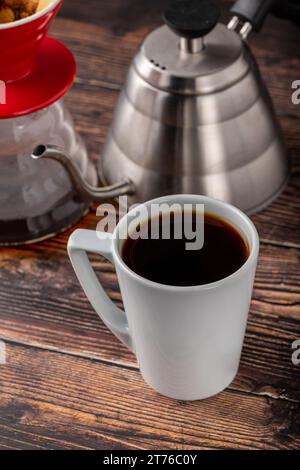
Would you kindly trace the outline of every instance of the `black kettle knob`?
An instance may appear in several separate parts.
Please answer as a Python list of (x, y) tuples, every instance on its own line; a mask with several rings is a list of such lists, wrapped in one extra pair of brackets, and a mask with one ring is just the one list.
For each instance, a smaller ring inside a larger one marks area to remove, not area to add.
[(163, 13), (163, 20), (175, 33), (182, 37), (189, 39), (193, 39), (202, 37), (208, 34), (217, 24), (220, 14), (220, 9), (212, 0), (175, 0), (167, 7)]

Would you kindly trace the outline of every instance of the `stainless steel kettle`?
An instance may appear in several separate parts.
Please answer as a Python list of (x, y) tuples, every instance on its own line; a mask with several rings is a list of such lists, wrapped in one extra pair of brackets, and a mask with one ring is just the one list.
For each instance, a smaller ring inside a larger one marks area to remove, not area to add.
[(184, 193), (203, 194), (232, 203), (247, 213), (253, 213), (265, 207), (280, 193), (287, 181), (289, 170), (288, 160), (280, 129), (276, 119), (272, 104), (246, 40), (251, 29), (260, 29), (272, 2), (267, 0), (239, 0), (232, 9), (233, 17), (228, 26), (218, 23), (220, 9), (210, 0), (176, 0), (165, 10), (163, 17), (166, 24), (152, 32), (141, 45), (132, 63), (115, 111), (113, 121), (99, 166), (100, 180), (109, 187), (94, 188), (86, 184), (73, 164), (64, 153), (63, 149), (41, 146), (33, 153), (35, 158), (53, 158), (64, 164), (82, 197), (100, 201), (123, 194), (129, 194), (129, 203), (142, 202), (165, 194)]

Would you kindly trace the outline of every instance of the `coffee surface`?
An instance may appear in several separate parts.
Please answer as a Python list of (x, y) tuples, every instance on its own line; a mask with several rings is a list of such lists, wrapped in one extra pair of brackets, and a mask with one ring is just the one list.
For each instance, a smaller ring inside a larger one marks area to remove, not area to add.
[[(159, 231), (159, 238), (155, 239), (139, 237), (135, 239), (129, 238), (124, 242), (121, 252), (121, 256), (129, 268), (137, 274), (149, 280), (166, 285), (179, 286), (194, 286), (208, 284), (223, 279), (237, 271), (245, 262), (249, 255), (249, 249), (247, 243), (237, 229), (223, 219), (211, 214), (206, 213), (204, 219), (204, 243), (202, 248), (198, 250), (187, 250), (187, 243), (191, 242), (183, 236), (180, 240), (175, 238), (174, 233), (178, 233), (174, 224), (182, 224), (182, 233), (184, 233), (184, 218), (172, 217), (170, 227), (171, 239), (163, 239), (161, 234), (163, 223), (163, 216), (144, 222), (147, 227), (140, 226), (138, 231), (151, 233), (150, 226), (155, 226)], [(197, 227), (196, 222), (197, 213), (193, 212), (190, 216), (193, 227)]]

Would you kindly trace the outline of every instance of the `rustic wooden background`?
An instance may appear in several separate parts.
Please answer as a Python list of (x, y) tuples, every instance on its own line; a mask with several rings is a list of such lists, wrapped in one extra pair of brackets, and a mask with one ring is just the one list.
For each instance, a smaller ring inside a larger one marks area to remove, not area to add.
[[(206, 401), (189, 403), (178, 402), (159, 396), (143, 383), (134, 357), (108, 331), (93, 311), (79, 286), (66, 255), (66, 242), (71, 231), (40, 244), (0, 250), (0, 338), (6, 341), (8, 363), (0, 368), (0, 449), (223, 449), (300, 449), (300, 368), (291, 363), (291, 343), (300, 337), (300, 275), (299, 271), (300, 235), (300, 108), (291, 103), (291, 82), (300, 77), (299, 39), (300, 28), (270, 17), (262, 34), (251, 39), (252, 47), (269, 88), (284, 130), (292, 161), (292, 174), (289, 186), (278, 200), (269, 208), (253, 218), (261, 235), (262, 247), (240, 371), (234, 383), (223, 393)], [(67, 103), (75, 118), (78, 130), (85, 138), (92, 156), (96, 160), (107, 131), (115, 102), (131, 59), (139, 43), (149, 31), (160, 23), (160, 11), (166, 0), (64, 0), (64, 5), (51, 31), (52, 35), (70, 47), (78, 62), (78, 73), (75, 85), (67, 98)], [(120, 296), (113, 267), (98, 257), (93, 257), (93, 263), (113, 300), (120, 304)], [(98, 220), (92, 212), (78, 226), (94, 229)], [(229, 17), (224, 7), (224, 20)]]

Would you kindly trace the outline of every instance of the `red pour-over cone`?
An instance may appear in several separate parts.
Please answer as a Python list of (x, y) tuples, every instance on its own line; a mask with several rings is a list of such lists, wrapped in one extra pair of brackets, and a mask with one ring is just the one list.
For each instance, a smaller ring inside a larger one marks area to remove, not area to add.
[(47, 33), (51, 22), (60, 8), (63, 0), (54, 0), (44, 9), (26, 18), (10, 23), (0, 24), (0, 42), (1, 46), (0, 65), (0, 80), (4, 82), (15, 81), (24, 77), (30, 73), (34, 66), (36, 57), (40, 46)]
[(49, 106), (60, 99), (67, 92), (74, 82), (76, 70), (76, 64), (72, 53), (64, 46), (54, 39), (47, 36), (47, 32), (51, 22), (62, 4), (62, 0), (54, 0), (42, 10), (27, 18), (12, 23), (0, 24), (0, 43), (3, 44), (0, 56), (0, 120), (30, 114)]

